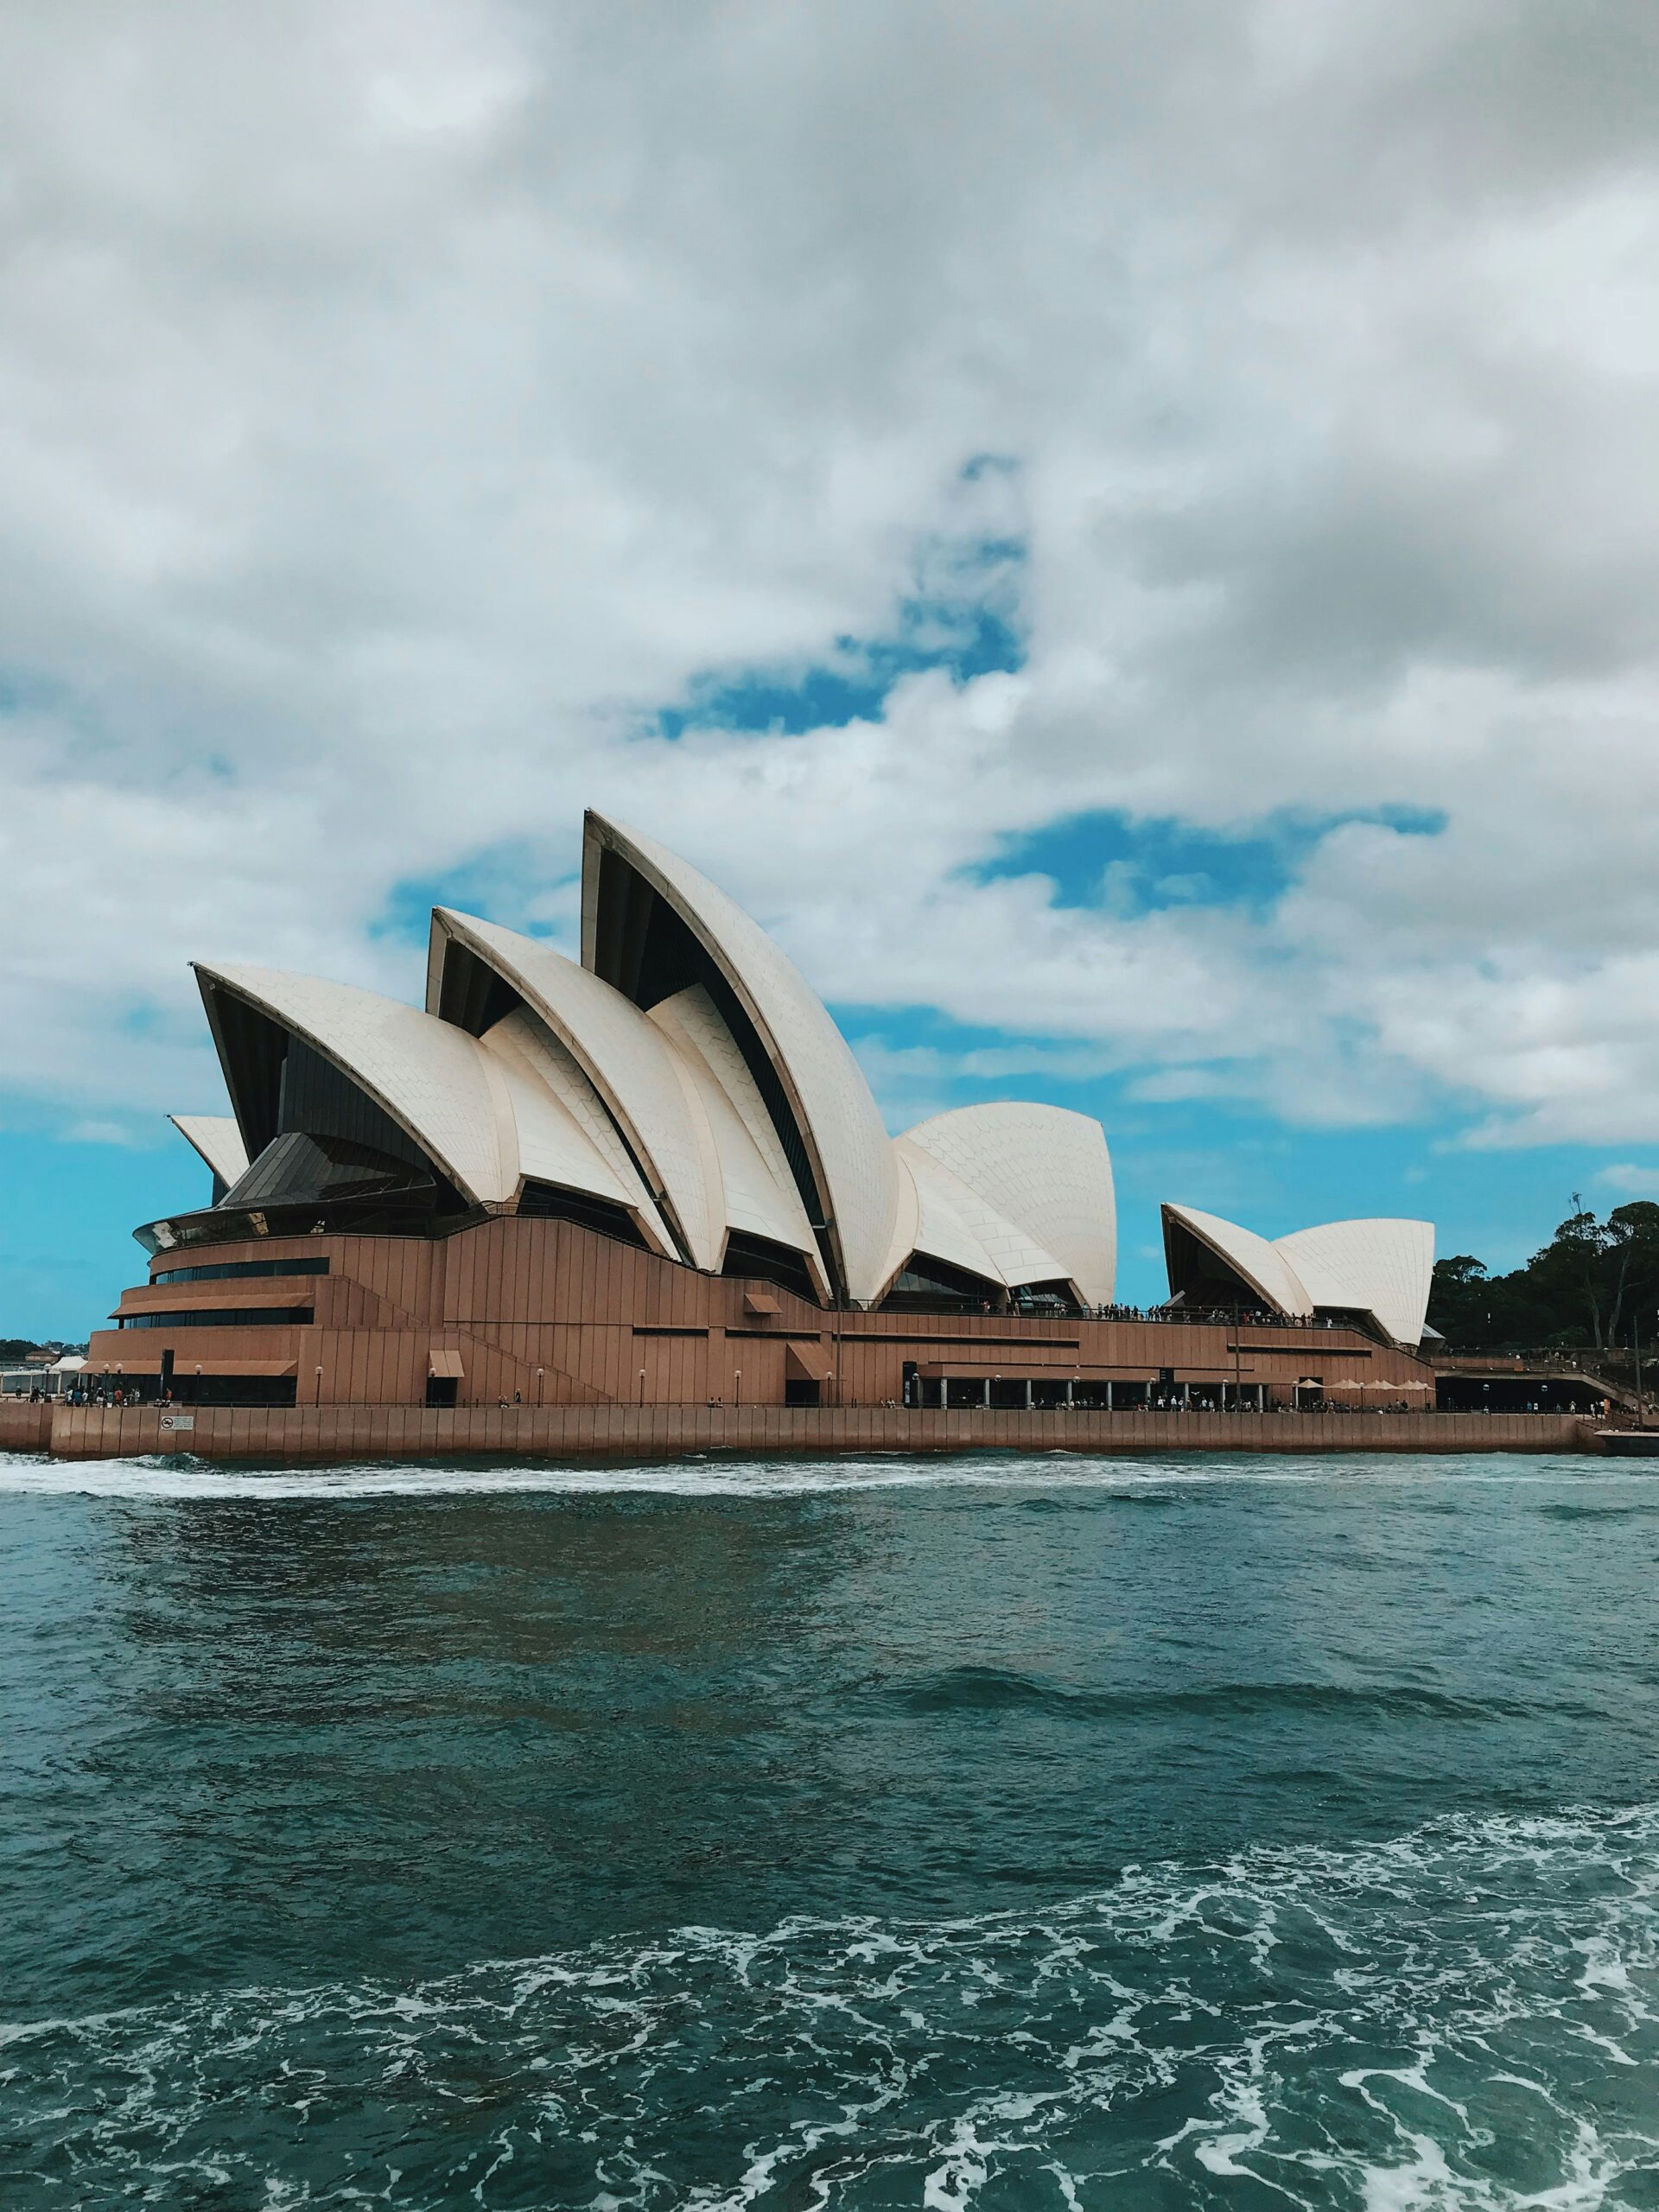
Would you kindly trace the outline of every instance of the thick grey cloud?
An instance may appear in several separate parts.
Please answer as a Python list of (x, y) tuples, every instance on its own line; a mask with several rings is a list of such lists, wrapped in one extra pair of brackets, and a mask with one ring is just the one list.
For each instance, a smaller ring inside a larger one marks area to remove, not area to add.
[[(416, 966), (384, 923), (397, 884), (481, 863), (508, 906), (566, 925), (579, 809), (607, 804), (675, 840), (767, 916), (829, 992), (872, 1004), (925, 1001), (1133, 1070), (1143, 1096), (1244, 1096), (1319, 1122), (1415, 1114), (1450, 1095), (1488, 1142), (1659, 1138), (1659, 904), (1654, 861), (1659, 185), (1651, 106), (1659, 27), (1649, 7), (1161, 0), (1159, 5), (536, 8), (480, 0), (339, 0), (270, 11), (69, 3), (0, 20), (0, 638), (6, 1084), (79, 1122), (212, 1096), (185, 960), (249, 956), (410, 990)], [(790, 737), (696, 727), (671, 743), (654, 717), (708, 676), (802, 667), (891, 631), (906, 599), (1010, 589), (977, 549), (1018, 538), (1019, 671), (901, 683), (878, 720)], [(1239, 830), (1288, 809), (1333, 824), (1272, 911), (1058, 906), (1043, 878), (981, 879), (1001, 838), (1096, 808)], [(1433, 836), (1341, 818), (1405, 807), (1445, 818)]]

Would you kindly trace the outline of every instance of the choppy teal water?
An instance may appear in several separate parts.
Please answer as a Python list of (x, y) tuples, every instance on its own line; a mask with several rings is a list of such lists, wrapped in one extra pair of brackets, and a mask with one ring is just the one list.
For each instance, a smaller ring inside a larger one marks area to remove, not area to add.
[(411, 1469), (255, 1475), (135, 1463), (74, 1468), (0, 1458), (0, 2202), (12, 2212), (102, 2207), (1659, 2207), (1659, 1475), (1580, 1460), (1128, 1461), (705, 1465), (619, 1472)]

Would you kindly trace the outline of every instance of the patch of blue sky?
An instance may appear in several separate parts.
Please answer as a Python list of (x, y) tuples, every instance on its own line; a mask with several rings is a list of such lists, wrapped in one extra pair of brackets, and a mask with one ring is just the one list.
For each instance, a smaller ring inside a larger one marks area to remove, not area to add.
[(1120, 810), (1097, 810), (1066, 817), (1034, 831), (1007, 836), (995, 854), (968, 872), (978, 881), (1038, 874), (1053, 880), (1058, 906), (1106, 908), (1129, 915), (1185, 905), (1235, 906), (1255, 915), (1267, 912), (1294, 882), (1301, 862), (1320, 841), (1345, 823), (1363, 822), (1387, 827), (1404, 835), (1433, 836), (1444, 830), (1446, 817), (1435, 810), (1401, 806), (1325, 814), (1276, 813), (1245, 834), (1199, 829), (1173, 818), (1140, 818)]
[(926, 1008), (885, 1009), (836, 1008), (894, 1128), (951, 1108), (1003, 1098), (1031, 1099), (1087, 1113), (1102, 1122), (1111, 1150), (1119, 1208), (1119, 1296), (1142, 1306), (1165, 1294), (1160, 1208), (1165, 1200), (1196, 1205), (1272, 1236), (1329, 1220), (1397, 1215), (1435, 1222), (1439, 1254), (1473, 1253), (1496, 1274), (1522, 1264), (1571, 1211), (1574, 1189), (1601, 1213), (1630, 1195), (1608, 1177), (1632, 1155), (1571, 1145), (1506, 1150), (1470, 1148), (1460, 1141), (1468, 1122), (1450, 1109), (1425, 1121), (1344, 1128), (1295, 1128), (1247, 1102), (1207, 1097), (1152, 1101), (1133, 1095), (1139, 1069), (1114, 1069), (1101, 1048), (971, 1029)]
[(1022, 666), (1026, 652), (1019, 617), (1019, 591), (1027, 550), (1021, 537), (1008, 535), (943, 543), (928, 549), (918, 563), (918, 587), (900, 601), (887, 633), (872, 638), (836, 637), (821, 658), (799, 664), (709, 671), (693, 679), (681, 699), (660, 709), (653, 721), (656, 733), (673, 741), (692, 728), (796, 734), (879, 716), (893, 688), (904, 678), (930, 670), (943, 670), (957, 683)]
[(563, 888), (575, 885), (575, 874), (550, 874), (543, 852), (524, 842), (514, 841), (492, 846), (435, 874), (403, 879), (392, 887), (368, 933), (376, 939), (424, 945), (428, 941), (432, 908), (442, 905), (534, 936), (550, 934), (546, 918), (529, 911), (532, 903), (542, 907)]
[(173, 1131), (146, 1149), (54, 1135), (44, 1128), (11, 1127), (0, 1133), (0, 1172), (9, 1196), (0, 1215), (0, 1335), (83, 1341), (92, 1330), (105, 1325), (121, 1289), (145, 1279), (146, 1258), (130, 1235), (134, 1227), (176, 1211), (208, 1203), (211, 1179), (200, 1160)]

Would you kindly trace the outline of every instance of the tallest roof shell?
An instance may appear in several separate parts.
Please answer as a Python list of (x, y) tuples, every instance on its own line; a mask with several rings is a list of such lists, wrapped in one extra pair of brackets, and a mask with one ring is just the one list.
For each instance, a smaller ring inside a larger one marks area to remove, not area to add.
[(786, 955), (731, 898), (667, 849), (626, 825), (590, 812), (585, 823), (582, 944), (583, 966), (602, 975), (600, 942), (601, 869), (604, 855), (613, 853), (673, 910), (708, 954), (747, 1016), (775, 1074), (806, 1151), (826, 1230), (849, 1298), (863, 1303), (880, 1297), (899, 1198), (899, 1171), (885, 1125), (858, 1063), (829, 1014)]

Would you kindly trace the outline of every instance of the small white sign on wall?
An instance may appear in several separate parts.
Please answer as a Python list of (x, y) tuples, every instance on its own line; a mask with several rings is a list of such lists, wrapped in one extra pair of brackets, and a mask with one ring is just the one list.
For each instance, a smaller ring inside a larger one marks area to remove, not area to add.
[(190, 1414), (164, 1413), (160, 1417), (160, 1427), (164, 1432), (178, 1433), (194, 1430), (194, 1415)]

